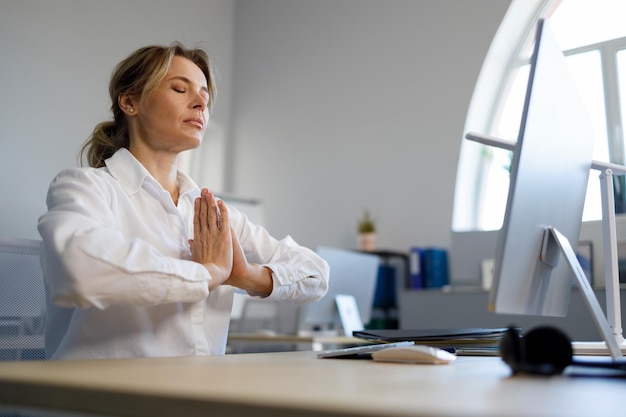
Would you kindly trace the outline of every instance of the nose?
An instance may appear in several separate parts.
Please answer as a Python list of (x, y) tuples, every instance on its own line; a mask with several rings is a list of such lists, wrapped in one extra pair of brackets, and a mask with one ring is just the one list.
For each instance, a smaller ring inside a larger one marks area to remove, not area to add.
[(201, 92), (196, 92), (196, 93), (193, 99), (192, 106), (195, 110), (196, 109), (203, 111), (207, 108), (208, 104), (208, 98), (207, 100), (206, 94), (202, 94)]
[(207, 105), (206, 101), (201, 99), (196, 101), (195, 101), (193, 105), (193, 108), (198, 110), (203, 111), (206, 109)]

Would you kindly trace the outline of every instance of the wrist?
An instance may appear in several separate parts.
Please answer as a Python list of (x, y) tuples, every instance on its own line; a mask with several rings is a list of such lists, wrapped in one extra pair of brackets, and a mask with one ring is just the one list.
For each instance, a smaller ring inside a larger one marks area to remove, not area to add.
[(247, 292), (252, 295), (259, 296), (264, 298), (268, 296), (272, 293), (273, 287), (273, 280), (272, 275), (273, 271), (269, 267), (256, 264), (251, 264), (250, 268), (252, 271), (252, 275), (254, 278), (248, 281), (252, 284), (250, 289), (247, 289)]

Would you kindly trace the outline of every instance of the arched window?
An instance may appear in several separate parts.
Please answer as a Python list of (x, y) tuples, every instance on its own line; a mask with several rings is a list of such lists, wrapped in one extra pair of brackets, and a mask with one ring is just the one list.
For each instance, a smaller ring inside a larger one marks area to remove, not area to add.
[[(622, 19), (626, 10), (626, 1), (619, 0), (514, 0), (511, 5), (494, 39), (480, 74), (466, 119), (465, 132), (473, 131), (513, 141), (517, 139), (524, 97), (529, 73), (529, 63), (536, 23), (539, 18), (550, 18), (552, 30), (565, 56), (579, 91), (586, 103), (595, 129), (594, 159), (624, 164), (624, 122), (626, 115), (626, 105), (620, 105), (626, 98), (626, 26)], [(454, 231), (475, 230), (495, 230), (501, 227), (508, 193), (510, 152), (463, 140), (457, 176), (453, 225)], [(583, 220), (597, 220), (601, 218), (600, 196), (598, 174), (591, 172)], [(623, 189), (623, 176), (616, 179), (616, 205), (626, 200)]]

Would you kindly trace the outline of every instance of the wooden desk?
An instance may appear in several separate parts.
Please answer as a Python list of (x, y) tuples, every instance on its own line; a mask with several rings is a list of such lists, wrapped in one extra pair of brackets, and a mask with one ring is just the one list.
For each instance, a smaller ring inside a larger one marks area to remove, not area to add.
[(278, 417), (345, 416), (510, 416), (517, 417), (534, 416), (600, 417), (624, 416), (625, 379), (595, 378), (510, 376), (509, 370), (499, 358), (461, 357), (451, 365), (416, 365), (380, 363), (364, 360), (317, 359), (315, 351), (230, 355), (222, 356), (149, 359), (0, 363), (0, 403), (119, 416), (186, 416), (238, 416), (269, 415)]

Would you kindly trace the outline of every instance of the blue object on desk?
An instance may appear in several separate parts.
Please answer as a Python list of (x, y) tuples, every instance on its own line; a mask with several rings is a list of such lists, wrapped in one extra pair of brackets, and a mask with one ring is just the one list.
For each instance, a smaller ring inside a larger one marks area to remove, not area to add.
[(448, 260), (447, 251), (443, 249), (435, 248), (412, 247), (409, 253), (409, 278), (408, 287), (411, 289), (434, 288), (440, 288), (449, 284)]
[(422, 260), (422, 271), (424, 279), (425, 288), (440, 288), (449, 284), (448, 269), (448, 264), (447, 251), (442, 249), (430, 248), (425, 250), (424, 249)]
[(381, 309), (393, 308), (397, 306), (396, 285), (396, 271), (394, 267), (389, 265), (380, 265), (379, 268), (375, 293), (373, 303), (373, 308), (383, 308)]
[(424, 250), (424, 248), (418, 247), (412, 247), (409, 252), (409, 276), (408, 289), (420, 289), (424, 288), (424, 278), (422, 266), (422, 262)]

